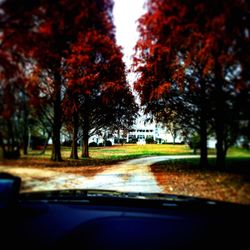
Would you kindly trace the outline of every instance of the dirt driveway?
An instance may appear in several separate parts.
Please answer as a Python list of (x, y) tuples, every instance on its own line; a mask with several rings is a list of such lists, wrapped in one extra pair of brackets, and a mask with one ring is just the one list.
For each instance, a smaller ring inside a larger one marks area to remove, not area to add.
[(46, 169), (3, 166), (0, 166), (0, 171), (7, 172), (21, 177), (23, 182), (22, 189), (24, 191), (35, 191), (57, 189), (88, 189), (92, 188), (101, 189), (143, 192), (162, 192), (163, 188), (156, 181), (155, 177), (151, 171), (150, 166), (155, 163), (171, 159), (176, 159), (196, 157), (197, 156), (188, 156), (158, 156), (141, 158), (127, 161), (102, 169), (93, 176), (88, 176), (84, 171), (84, 167), (81, 174), (64, 173), (59, 171)]
[(185, 155), (181, 156), (158, 156), (141, 158), (127, 161), (115, 165), (107, 166), (85, 166), (71, 167), (73, 166), (48, 168), (12, 166), (0, 166), (0, 171), (8, 172), (12, 174), (22, 177), (22, 191), (36, 191), (62, 189), (101, 189), (133, 192), (157, 192), (206, 198), (216, 200), (228, 201), (245, 204), (250, 204), (250, 185), (249, 181), (244, 180), (244, 176), (234, 175), (229, 173), (225, 173), (206, 171), (191, 172), (169, 171), (163, 168), (151, 165), (164, 161), (173, 159), (194, 158), (198, 156), (190, 156)]

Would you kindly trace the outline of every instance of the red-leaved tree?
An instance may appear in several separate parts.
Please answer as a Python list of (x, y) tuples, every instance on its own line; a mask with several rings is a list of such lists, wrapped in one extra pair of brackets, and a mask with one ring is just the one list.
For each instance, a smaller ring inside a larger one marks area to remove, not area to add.
[(122, 60), (122, 54), (119, 47), (115, 43), (114, 37), (102, 30), (95, 30), (91, 29), (85, 32), (81, 32), (76, 43), (72, 44), (71, 49), (65, 63), (65, 71), (64, 73), (67, 84), (67, 95), (66, 106), (69, 107), (69, 114), (72, 114), (72, 129), (73, 133), (72, 158), (78, 158), (77, 150), (78, 128), (82, 127), (82, 143), (83, 141), (82, 154), (83, 157), (89, 157), (88, 142), (90, 136), (105, 128), (116, 126), (128, 126), (132, 124), (136, 115), (137, 109), (133, 96), (126, 82), (125, 70), (125, 66)]
[(199, 134), (200, 138), (201, 159), (200, 166), (207, 166), (207, 142), (208, 130), (215, 131), (217, 142), (217, 166), (222, 168), (225, 164), (225, 156), (228, 148), (236, 138), (235, 124), (240, 118), (236, 115), (231, 115), (239, 112), (235, 97), (244, 88), (248, 88), (249, 76), (246, 69), (249, 60), (249, 56), (244, 57), (249, 48), (249, 4), (245, 1), (236, 0), (226, 1), (191, 1), (149, 0), (146, 5), (147, 13), (139, 19), (139, 30), (141, 35), (136, 47), (137, 51), (134, 59), (135, 69), (139, 74), (139, 78), (134, 87), (139, 92), (142, 102), (146, 107), (146, 112), (150, 112), (162, 121), (172, 119), (182, 126), (184, 131), (188, 129)]

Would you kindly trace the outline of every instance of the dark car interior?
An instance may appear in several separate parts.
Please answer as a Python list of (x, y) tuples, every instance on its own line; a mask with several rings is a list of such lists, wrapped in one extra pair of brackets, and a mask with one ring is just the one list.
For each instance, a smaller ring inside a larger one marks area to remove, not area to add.
[(183, 196), (143, 193), (125, 193), (103, 190), (65, 190), (45, 192), (19, 193), (21, 179), (7, 174), (0, 174), (0, 189), (1, 249), (230, 249), (249, 249), (249, 206), (214, 201)]

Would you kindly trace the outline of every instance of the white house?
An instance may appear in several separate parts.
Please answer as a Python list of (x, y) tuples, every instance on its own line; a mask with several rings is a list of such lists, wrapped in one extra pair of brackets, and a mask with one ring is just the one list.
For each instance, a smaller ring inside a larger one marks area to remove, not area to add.
[[(169, 143), (173, 143), (174, 141), (172, 135), (168, 132), (167, 128), (160, 123), (152, 122), (146, 122), (146, 118), (144, 116), (140, 116), (142, 117), (138, 118), (134, 126), (128, 131), (127, 138), (127, 142), (139, 141), (136, 143), (141, 144), (145, 144), (146, 138), (151, 138), (158, 143), (162, 143), (166, 142)], [(179, 134), (175, 140), (176, 143), (179, 143), (183, 141), (183, 139)]]

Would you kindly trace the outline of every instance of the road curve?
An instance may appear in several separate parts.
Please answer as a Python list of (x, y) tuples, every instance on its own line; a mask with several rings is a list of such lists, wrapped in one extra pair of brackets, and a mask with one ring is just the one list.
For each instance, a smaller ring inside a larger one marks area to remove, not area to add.
[(189, 155), (182, 155), (176, 156), (156, 156), (139, 158), (122, 162), (118, 164), (110, 166), (105, 170), (90, 177), (85, 177), (84, 174), (70, 174), (52, 170), (33, 168), (12, 167), (0, 166), (0, 172), (8, 172), (12, 174), (20, 176), (22, 179), (22, 191), (36, 191), (60, 189), (103, 189), (123, 191), (148, 192), (163, 192), (162, 187), (157, 182), (153, 174), (150, 169), (150, 165), (158, 162), (175, 159), (192, 158), (196, 158), (199, 156)]

